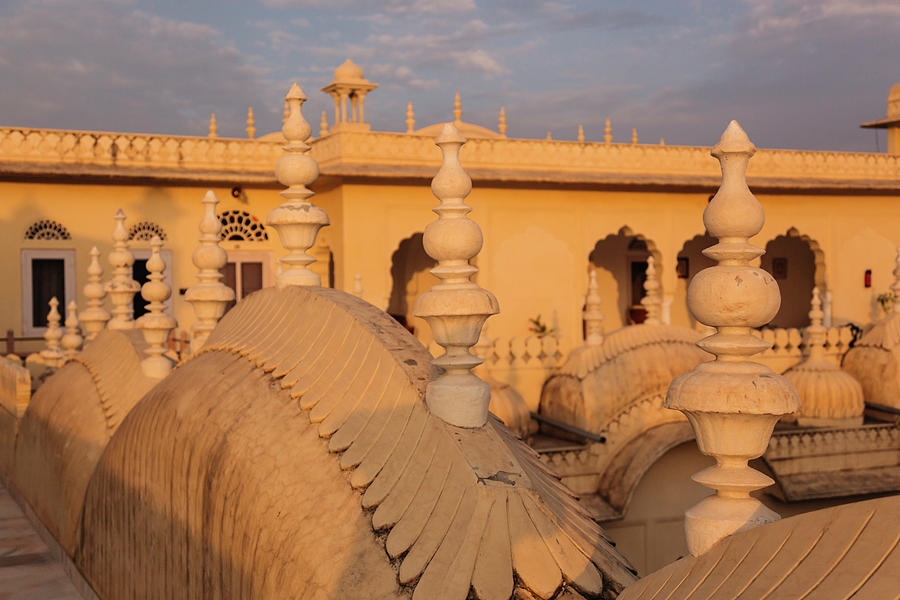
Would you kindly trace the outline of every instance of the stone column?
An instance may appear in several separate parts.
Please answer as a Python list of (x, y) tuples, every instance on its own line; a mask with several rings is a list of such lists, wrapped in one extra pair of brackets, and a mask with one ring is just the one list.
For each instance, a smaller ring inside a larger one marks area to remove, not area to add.
[(451, 425), (472, 428), (481, 427), (486, 423), (490, 398), (490, 386), (470, 371), (483, 361), (470, 353), (470, 348), (477, 343), (484, 323), (489, 316), (500, 312), (496, 298), (470, 279), (479, 270), (469, 263), (482, 248), (483, 239), (480, 227), (466, 215), (472, 210), (464, 202), (472, 187), (471, 180), (459, 163), (459, 150), (466, 141), (453, 124), (447, 123), (434, 141), (443, 154), (443, 164), (432, 182), (432, 191), (441, 203), (433, 210), (439, 217), (425, 228), (423, 243), (426, 253), (438, 262), (431, 272), (442, 281), (416, 299), (413, 314), (429, 322), (435, 341), (445, 349), (445, 353), (432, 361), (445, 371), (429, 384), (426, 393), (426, 403), (430, 411)]
[(592, 267), (590, 270), (588, 288), (585, 300), (585, 305), (583, 311), (583, 319), (585, 326), (585, 344), (591, 346), (597, 346), (602, 344), (604, 338), (603, 325), (603, 320), (604, 316), (600, 310), (602, 299), (599, 293), (599, 287), (596, 276), (596, 270)]
[(113, 249), (108, 256), (108, 260), (113, 269), (113, 278), (106, 283), (105, 290), (109, 296), (112, 304), (112, 318), (108, 323), (108, 328), (114, 330), (126, 330), (134, 328), (133, 311), (133, 297), (139, 291), (140, 286), (132, 277), (132, 270), (134, 258), (128, 247), (128, 233), (124, 226), (126, 215), (120, 208), (114, 216), (116, 223), (113, 233)]
[(321, 277), (308, 268), (316, 259), (307, 253), (315, 243), (319, 230), (330, 223), (326, 212), (307, 200), (315, 194), (306, 187), (317, 179), (319, 172), (316, 160), (308, 154), (310, 147), (305, 143), (311, 133), (310, 125), (302, 115), (302, 104), (307, 100), (301, 88), (295, 82), (285, 97), (289, 105), (290, 113), (281, 130), (287, 142), (284, 147), (285, 153), (276, 163), (275, 172), (278, 181), (287, 187), (280, 195), (287, 200), (267, 214), (266, 224), (276, 229), (283, 245), (289, 253), (278, 260), (282, 268), (276, 277), (276, 287), (281, 288), (289, 286), (321, 286)]
[(98, 333), (102, 331), (110, 319), (110, 315), (104, 308), (103, 303), (106, 293), (102, 280), (103, 270), (99, 261), (99, 251), (95, 245), (91, 250), (91, 261), (87, 270), (88, 280), (83, 289), (83, 293), (87, 300), (87, 308), (79, 315), (85, 331), (87, 341), (94, 339)]
[(152, 256), (147, 260), (148, 280), (141, 288), (142, 297), (148, 302), (148, 312), (138, 319), (137, 323), (148, 346), (144, 352), (149, 356), (140, 363), (143, 372), (148, 378), (161, 379), (171, 371), (172, 362), (164, 356), (169, 333), (176, 325), (174, 319), (165, 313), (165, 302), (171, 295), (171, 289), (163, 280), (166, 265), (159, 253), (162, 243), (159, 236), (154, 236), (151, 241)]
[(693, 428), (700, 451), (715, 458), (717, 464), (694, 474), (693, 480), (717, 491), (685, 512), (685, 525), (688, 549), (695, 556), (703, 553), (725, 536), (776, 520), (780, 517), (751, 496), (750, 492), (772, 485), (773, 479), (748, 467), (748, 460), (761, 456), (767, 446), (773, 427), (781, 416), (796, 411), (800, 403), (793, 384), (764, 365), (750, 361), (748, 357), (769, 347), (768, 343), (751, 334), (751, 329), (765, 325), (776, 315), (780, 305), (779, 286), (768, 273), (749, 264), (765, 252), (749, 242), (749, 238), (759, 233), (764, 223), (764, 209), (747, 187), (745, 174), (748, 161), (755, 151), (754, 146), (736, 121), (732, 121), (711, 153), (721, 164), (723, 177), (719, 191), (706, 207), (703, 218), (707, 231), (719, 241), (703, 253), (719, 263), (699, 272), (689, 284), (687, 300), (690, 311), (700, 322), (716, 328), (716, 333), (698, 342), (698, 346), (717, 357), (714, 361), (703, 363), (674, 380), (667, 393), (666, 407), (684, 412)]

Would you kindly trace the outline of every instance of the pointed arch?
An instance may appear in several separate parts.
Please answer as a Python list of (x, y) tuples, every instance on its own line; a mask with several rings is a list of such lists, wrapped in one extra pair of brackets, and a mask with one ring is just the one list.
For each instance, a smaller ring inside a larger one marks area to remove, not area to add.
[(32, 223), (26, 230), (24, 235), (24, 239), (31, 240), (71, 240), (71, 234), (65, 226), (55, 220), (47, 219), (42, 219)]
[(818, 286), (823, 293), (827, 290), (825, 257), (820, 245), (816, 240), (805, 234), (801, 234), (796, 227), (790, 227), (785, 233), (770, 240), (765, 246), (766, 253), (760, 258), (760, 267), (770, 273), (778, 283), (781, 293), (781, 308), (769, 326), (778, 328), (803, 327), (809, 324), (808, 314), (813, 287)]

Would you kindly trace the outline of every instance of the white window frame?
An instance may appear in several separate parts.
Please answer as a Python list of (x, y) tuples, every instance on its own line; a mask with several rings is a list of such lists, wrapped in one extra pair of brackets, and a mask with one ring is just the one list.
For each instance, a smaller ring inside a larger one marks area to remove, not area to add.
[[(32, 259), (64, 259), (64, 288), (67, 302), (77, 300), (75, 268), (75, 249), (49, 249), (23, 248), (20, 253), (21, 267), (22, 329), (23, 335), (28, 337), (41, 336), (45, 333), (47, 327), (32, 327), (34, 317), (32, 307), (33, 303), (32, 282)], [(64, 323), (66, 315), (66, 306), (58, 306), (61, 318), (61, 323)]]
[[(172, 293), (168, 299), (164, 302), (165, 306), (164, 312), (170, 316), (174, 316), (173, 307), (173, 301), (176, 290), (173, 286), (172, 259), (172, 251), (168, 249), (160, 249), (160, 255), (166, 266), (163, 275), (163, 280), (169, 287)], [(130, 251), (135, 259), (148, 260), (153, 252), (149, 249), (143, 249), (131, 248)], [(140, 290), (136, 293), (140, 294)]]
[(274, 284), (272, 268), (274, 260), (272, 251), (268, 250), (226, 250), (227, 254), (227, 262), (231, 262), (236, 264), (235, 273), (235, 301), (237, 302), (243, 299), (241, 295), (241, 288), (242, 286), (240, 265), (245, 262), (262, 262), (262, 280), (263, 288), (272, 287)]

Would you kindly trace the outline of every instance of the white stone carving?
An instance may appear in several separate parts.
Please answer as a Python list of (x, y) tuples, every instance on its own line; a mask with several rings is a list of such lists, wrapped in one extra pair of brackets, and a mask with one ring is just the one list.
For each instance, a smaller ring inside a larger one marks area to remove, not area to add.
[(90, 251), (91, 261), (87, 270), (88, 280), (83, 289), (83, 293), (87, 300), (87, 308), (80, 314), (80, 320), (84, 327), (86, 340), (92, 340), (104, 329), (111, 316), (105, 309), (103, 301), (106, 295), (106, 290), (102, 282), (103, 269), (99, 261), (99, 251), (95, 245)]
[(126, 217), (125, 213), (119, 208), (114, 217), (116, 224), (113, 233), (113, 249), (108, 256), (108, 260), (113, 270), (113, 278), (105, 284), (105, 290), (110, 298), (112, 306), (112, 317), (107, 325), (110, 330), (126, 330), (134, 328), (133, 313), (133, 298), (140, 288), (139, 284), (132, 279), (132, 270), (134, 258), (128, 247), (128, 233), (124, 225)]

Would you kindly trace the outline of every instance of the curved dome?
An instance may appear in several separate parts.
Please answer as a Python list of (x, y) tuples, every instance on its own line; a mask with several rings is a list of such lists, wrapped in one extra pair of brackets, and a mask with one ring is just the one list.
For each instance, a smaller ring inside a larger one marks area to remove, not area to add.
[(506, 426), (520, 437), (525, 438), (536, 430), (536, 423), (531, 417), (530, 409), (521, 394), (508, 384), (497, 380), (481, 372), (480, 377), (489, 383), (491, 395), (489, 410), (503, 422)]
[(892, 86), (889, 93), (887, 104), (887, 111), (886, 118), (900, 117), (900, 82)]
[(808, 360), (785, 371), (783, 375), (792, 382), (797, 389), (801, 401), (800, 409), (792, 417), (802, 426), (837, 426), (858, 425), (862, 423), (864, 410), (864, 402), (862, 386), (852, 376), (824, 359)]
[[(456, 123), (456, 126), (459, 131), (466, 139), (479, 138), (485, 138), (502, 139), (503, 136), (497, 132), (481, 126), (465, 122)], [(444, 123), (437, 123), (417, 130), (413, 133), (416, 135), (425, 136), (433, 138), (437, 136), (442, 130)]]
[(529, 449), (493, 418), (481, 429), (453, 428), (427, 412), (423, 392), (435, 373), (428, 352), (387, 314), (350, 295), (329, 288), (265, 288), (244, 299), (223, 318), (200, 353), (180, 365), (141, 400), (110, 441), (86, 492), (78, 565), (100, 597), (207, 597), (281, 598), (314, 593), (317, 597), (416, 598), (510, 598), (518, 588), (549, 598), (571, 587), (591, 597), (612, 597), (635, 577), (625, 561), (606, 540), (604, 533)]
[(334, 82), (343, 82), (360, 80), (364, 80), (364, 73), (361, 67), (348, 58), (338, 67), (334, 70)]
[(900, 408), (900, 312), (895, 311), (877, 323), (850, 348), (844, 357), (842, 367), (861, 384), (864, 396), (866, 402), (894, 408)]
[(152, 381), (143, 376), (140, 366), (140, 358), (130, 338), (141, 336), (137, 331), (127, 333), (106, 330), (100, 333), (84, 350), (55, 373), (35, 392), (19, 425), (15, 455), (14, 483), (44, 524), (70, 556), (74, 553), (85, 491), (89, 480), (110, 437), (133, 406), (152, 385)]

